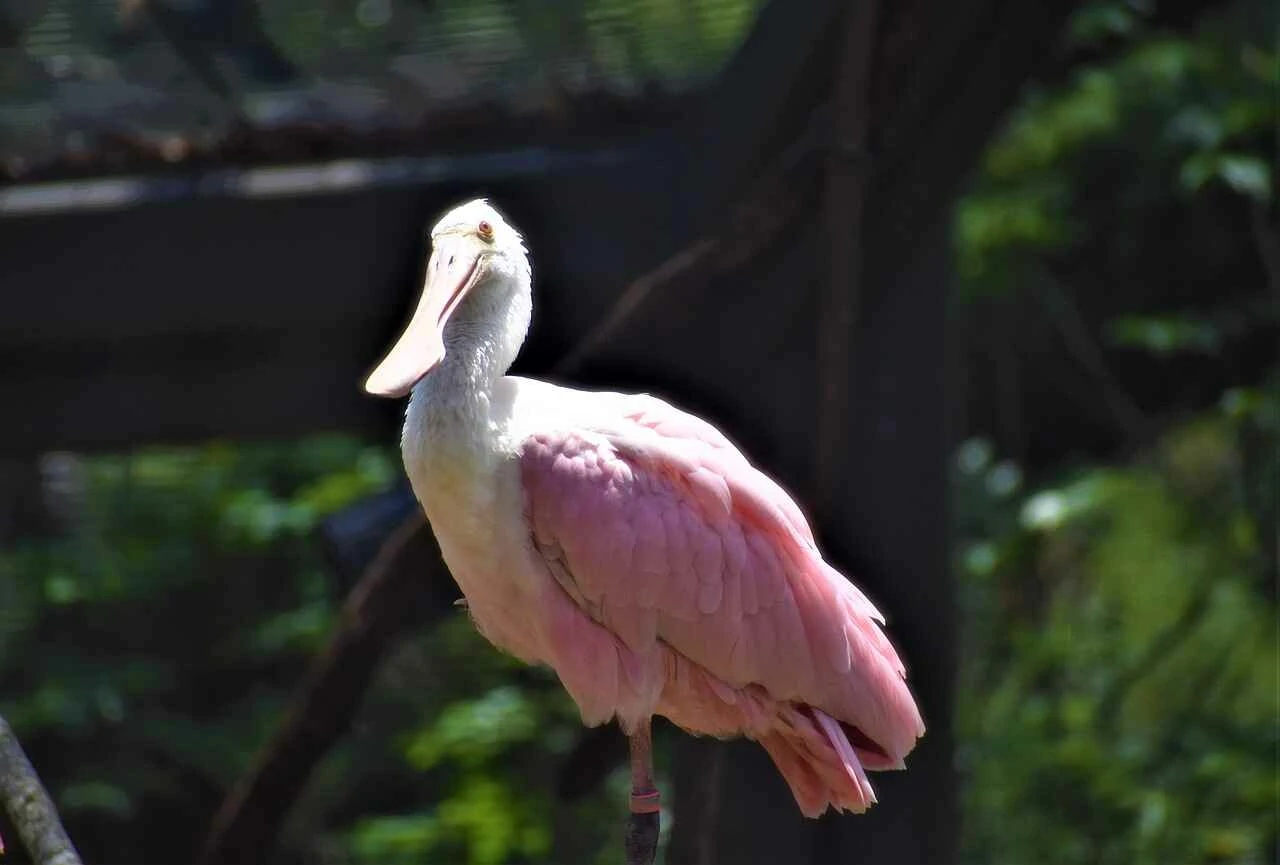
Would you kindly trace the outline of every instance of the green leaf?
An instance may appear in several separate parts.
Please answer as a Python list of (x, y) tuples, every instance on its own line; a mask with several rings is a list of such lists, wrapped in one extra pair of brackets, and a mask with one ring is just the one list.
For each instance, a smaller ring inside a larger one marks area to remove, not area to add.
[(1186, 315), (1168, 315), (1164, 316), (1123, 316), (1108, 322), (1106, 326), (1106, 334), (1112, 345), (1141, 348), (1160, 356), (1187, 353), (1210, 355), (1218, 353), (1222, 345), (1222, 336), (1217, 327), (1211, 322), (1199, 317)]
[(1173, 143), (1186, 144), (1198, 149), (1210, 149), (1219, 145), (1224, 137), (1225, 133), (1223, 120), (1215, 113), (1203, 105), (1193, 105), (1183, 109), (1175, 115), (1169, 123), (1167, 135)]
[(1222, 180), (1235, 191), (1261, 202), (1267, 202), (1272, 198), (1271, 165), (1259, 157), (1245, 154), (1223, 154), (1219, 162), (1218, 173)]
[(438, 842), (440, 831), (435, 815), (417, 815), (373, 817), (361, 820), (347, 837), (354, 859), (359, 862), (394, 864), (401, 863), (419, 863), (427, 860), (427, 855)]
[(1198, 191), (1212, 181), (1219, 181), (1239, 193), (1260, 202), (1269, 202), (1273, 196), (1271, 167), (1264, 159), (1250, 154), (1205, 152), (1198, 153), (1186, 160), (1182, 167), (1181, 178), (1183, 185), (1191, 191)]
[(411, 763), (419, 769), (432, 768), (445, 759), (455, 759), (472, 766), (513, 744), (529, 740), (537, 733), (536, 715), (525, 694), (512, 686), (501, 686), (491, 691), (478, 700), (456, 703), (445, 709), (433, 727), (415, 737), (408, 746), (407, 755)]
[(65, 788), (58, 797), (60, 807), (68, 813), (83, 812), (95, 812), (119, 819), (128, 819), (134, 816), (134, 804), (128, 792), (120, 787), (104, 781), (86, 781), (73, 784)]
[(331, 630), (337, 614), (330, 602), (321, 600), (309, 603), (303, 606), (286, 611), (262, 622), (255, 628), (248, 644), (249, 648), (255, 653), (268, 656), (284, 651), (316, 651), (323, 645)]

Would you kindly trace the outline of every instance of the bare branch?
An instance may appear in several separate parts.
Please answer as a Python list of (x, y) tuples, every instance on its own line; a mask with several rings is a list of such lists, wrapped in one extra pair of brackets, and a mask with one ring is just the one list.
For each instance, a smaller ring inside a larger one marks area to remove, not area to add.
[(19, 834), (33, 861), (39, 865), (81, 865), (80, 857), (62, 825), (55, 806), (5, 718), (0, 717), (0, 802)]

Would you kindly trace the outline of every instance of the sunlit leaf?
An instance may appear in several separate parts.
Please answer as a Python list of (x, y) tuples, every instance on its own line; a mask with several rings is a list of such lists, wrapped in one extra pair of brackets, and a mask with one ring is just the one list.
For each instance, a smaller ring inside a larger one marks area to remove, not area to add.
[(58, 797), (59, 807), (65, 812), (71, 814), (78, 812), (97, 812), (118, 819), (127, 819), (134, 816), (134, 805), (127, 791), (106, 781), (85, 781), (70, 785), (63, 790)]
[(531, 738), (536, 731), (536, 715), (526, 696), (512, 686), (495, 688), (481, 699), (452, 705), (443, 712), (434, 727), (418, 737), (409, 745), (407, 756), (414, 765), (422, 769), (431, 768), (444, 759), (452, 758), (471, 763), (487, 758), (502, 748)]
[(1184, 163), (1181, 176), (1183, 184), (1192, 191), (1198, 191), (1211, 181), (1219, 181), (1239, 193), (1260, 202), (1270, 201), (1272, 194), (1272, 180), (1271, 167), (1263, 158), (1250, 154), (1206, 152), (1195, 154)]
[(1214, 324), (1204, 319), (1188, 316), (1124, 316), (1107, 323), (1106, 331), (1111, 342), (1116, 345), (1142, 348), (1158, 355), (1186, 353), (1214, 354), (1220, 349), (1222, 341), (1221, 334)]

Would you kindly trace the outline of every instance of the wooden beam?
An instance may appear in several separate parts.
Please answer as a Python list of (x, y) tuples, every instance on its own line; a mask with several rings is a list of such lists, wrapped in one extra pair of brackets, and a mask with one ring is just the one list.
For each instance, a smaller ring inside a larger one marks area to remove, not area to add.
[(228, 436), (256, 438), (338, 429), (376, 433), (391, 438), (397, 421), (397, 407), (363, 395), (359, 390), (360, 373), (377, 357), (376, 327), (366, 322), (345, 331), (301, 328), (298, 332), (268, 331), (258, 334), (177, 335), (173, 338), (137, 340), (137, 348), (99, 344), (52, 353), (33, 350), (8, 354), (4, 368), (10, 373), (0, 379), (0, 404), (10, 407), (0, 438), (0, 454), (20, 455), (59, 450), (130, 449), (147, 442), (183, 443)]
[[(669, 211), (675, 187), (663, 146), (652, 142), (621, 155), (491, 154), (487, 162), (390, 161), (380, 168), (405, 174), (399, 187), (380, 180), (376, 168), (355, 163), (306, 169), (336, 183), (322, 194), (303, 195), (304, 169), (235, 173), (235, 184), (217, 172), (208, 176), (210, 192), (166, 199), (170, 186), (90, 185), (82, 196), (66, 185), (0, 189), (0, 282), (6, 287), (6, 308), (0, 323), (0, 405), (11, 407), (0, 431), (0, 454), (27, 455), (55, 449), (92, 450), (223, 437), (259, 437), (346, 428), (392, 438), (400, 409), (361, 395), (358, 383), (401, 326), (415, 298), (425, 245), (422, 231), (442, 208), (468, 195), (489, 194), (524, 228), (535, 253), (539, 313), (520, 364), (546, 365), (610, 303), (609, 291), (668, 245), (668, 223), (637, 224), (633, 213)], [(509, 175), (503, 182), (476, 183), (485, 170)]]

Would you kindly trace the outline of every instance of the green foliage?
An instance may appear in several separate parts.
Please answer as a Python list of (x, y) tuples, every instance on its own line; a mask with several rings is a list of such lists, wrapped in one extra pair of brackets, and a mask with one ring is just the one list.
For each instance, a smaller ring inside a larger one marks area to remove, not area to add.
[(496, 688), (477, 700), (454, 703), (446, 707), (434, 725), (419, 732), (408, 746), (407, 756), (411, 764), (420, 769), (431, 769), (447, 759), (454, 759), (465, 765), (478, 765), (490, 760), (504, 748), (525, 743), (535, 738), (538, 731), (530, 700), (517, 688), (508, 685)]
[(574, 802), (555, 798), (561, 765), (583, 729), (577, 711), (549, 671), (529, 668), (491, 648), (463, 614), (450, 618), (400, 652), (383, 672), (362, 721), (380, 732), (395, 764), (379, 772), (402, 775), (406, 784), (391, 813), (363, 807), (349, 824), (337, 820), (334, 840), (345, 862), (366, 863), (439, 861), (493, 865), (500, 863), (554, 861), (589, 862), (609, 853), (617, 843), (618, 815), (625, 811), (625, 788), (609, 788), (605, 794)]
[[(1251, 335), (1280, 322), (1273, 297), (1245, 301), (1225, 277), (1178, 296), (1175, 276), (1200, 261), (1258, 258), (1248, 226), (1276, 206), (1273, 150), (1280, 57), (1262, 34), (1274, 32), (1276, 11), (1260, 0), (1234, 0), (1188, 37), (1150, 25), (1150, 4), (1104, 0), (1086, 4), (1072, 20), (1068, 46), (1093, 58), (1060, 79), (1030, 89), (989, 151), (955, 217), (961, 300), (1016, 303), (1062, 271), (1100, 274), (1060, 290), (1074, 300), (1125, 293), (1085, 330), (1101, 357), (1136, 356), (1161, 375), (1228, 382), (1207, 396), (1167, 398), (1121, 451), (1045, 466), (1022, 465), (976, 436), (955, 453), (957, 557), (964, 636), (958, 730), (965, 787), (963, 861), (978, 863), (1257, 863), (1276, 860), (1277, 838), (1275, 646), (1280, 417), (1280, 377), (1235, 376), (1235, 350)], [(275, 728), (307, 664), (331, 633), (340, 597), (314, 533), (323, 516), (393, 483), (402, 473), (393, 449), (322, 435), (282, 445), (223, 444), (61, 460), (74, 482), (67, 533), (54, 541), (27, 540), (0, 555), (0, 706), (37, 759), (89, 861), (185, 861), (220, 799)], [(279, 862), (615, 862), (627, 789), (623, 771), (582, 802), (554, 799), (561, 765), (580, 734), (578, 716), (553, 677), (494, 652), (460, 612), (403, 645), (383, 666), (354, 729), (319, 767), (286, 826)], [(449, 47), (455, 62), (521, 74), (572, 74), (583, 62), (614, 83), (697, 80), (724, 62), (759, 2), (503, 2), (372, 0), (346, 5), (284, 0), (261, 7), (267, 29), (292, 59), (315, 72), (327, 58), (373, 69), (388, 55)], [(1192, 223), (1190, 251), (1158, 236), (1169, 221)]]
[(1267, 516), (1252, 511), (1246, 488), (1275, 481), (1278, 456), (1263, 476), (1245, 475), (1241, 443), (1258, 430), (1277, 440), (1280, 394), (1271, 392), (1245, 418), (1222, 408), (1173, 429), (1132, 465), (1085, 467), (1026, 497), (992, 496), (990, 463), (958, 464), (957, 486), (975, 501), (986, 498), (989, 522), (973, 524), (963, 553), (968, 632), (961, 709), (962, 763), (967, 773), (967, 853), (970, 861), (1025, 861), (1037, 851), (1053, 851), (1054, 862), (1263, 862), (1276, 845), (1275, 727), (1275, 605), (1264, 591), (1269, 577)]
[[(958, 449), (955, 467), (964, 640), (959, 712), (960, 763), (965, 779), (964, 861), (974, 862), (1135, 863), (1274, 862), (1278, 839), (1276, 655), (1277, 491), (1280, 487), (1280, 366), (1259, 381), (1232, 383), (1215, 403), (1185, 396), (1174, 414), (1123, 453), (1025, 472), (979, 437)], [(1219, 365), (1254, 334), (1276, 329), (1280, 308), (1266, 290), (1202, 292), (1197, 307), (1157, 308), (1147, 301), (1161, 286), (1142, 286), (1103, 302), (1088, 297), (1127, 271), (1154, 281), (1195, 260), (1259, 255), (1248, 230), (1190, 251), (1160, 245), (1145, 232), (1147, 223), (1264, 219), (1273, 200), (1274, 90), (1280, 77), (1274, 45), (1257, 41), (1275, 28), (1275, 10), (1247, 0), (1230, 5), (1189, 38), (1150, 28), (1140, 4), (1096, 2), (1075, 15), (1069, 42), (1101, 57), (1060, 82), (1033, 90), (996, 143), (956, 217), (962, 296), (1017, 299), (1058, 274), (1085, 274), (1075, 301), (1111, 312), (1092, 333), (1081, 323), (1078, 339), (1094, 339), (1093, 358), (1118, 349), (1187, 380), (1229, 380)]]
[(1213, 354), (1221, 347), (1220, 332), (1202, 317), (1183, 315), (1166, 315), (1162, 316), (1124, 316), (1111, 321), (1109, 329), (1113, 342), (1119, 345), (1141, 348), (1156, 354), (1165, 355), (1180, 352)]
[(337, 437), (318, 437), (286, 446), (213, 445), (186, 449), (149, 449), (131, 455), (58, 459), (71, 472), (70, 533), (55, 541), (24, 540), (0, 557), (0, 595), (6, 599), (0, 630), (0, 709), (39, 759), (78, 841), (91, 859), (118, 860), (123, 842), (144, 861), (174, 856), (140, 834), (104, 828), (116, 821), (151, 820), (161, 806), (195, 839), (221, 792), (238, 778), (274, 724), (305, 663), (330, 632), (337, 600), (312, 530), (325, 514), (387, 486), (395, 476), (394, 454)]
[[(277, 726), (307, 664), (329, 637), (339, 601), (315, 534), (320, 518), (393, 483), (401, 474), (397, 452), (325, 435), (284, 445), (214, 445), (91, 458), (60, 457), (80, 480), (72, 535), (55, 541), (26, 541), (0, 559), (0, 596), (13, 601), (3, 606), (0, 708), (36, 756), (75, 838), (89, 859), (174, 860), (174, 843), (195, 844), (215, 808)], [(347, 862), (435, 861), (485, 863), (594, 860), (615, 843), (625, 791), (552, 806), (559, 767), (581, 728), (576, 711), (550, 674), (527, 669), (489, 647), (461, 611), (409, 643), (382, 670), (356, 729), (323, 763), (285, 830), (281, 862), (332, 854)], [(556, 819), (574, 820), (578, 829), (552, 841)], [(165, 831), (145, 831), (165, 814)]]
[(1084, 219), (1103, 200), (1133, 216), (1168, 203), (1175, 187), (1190, 195), (1217, 185), (1260, 205), (1273, 197), (1274, 130), (1277, 119), (1274, 92), (1280, 77), (1280, 56), (1262, 34), (1274, 31), (1275, 17), (1264, 4), (1242, 0), (1213, 18), (1191, 39), (1146, 29), (1139, 4), (1101, 0), (1088, 4), (1074, 19), (1069, 42), (1079, 50), (1096, 49), (1108, 39), (1118, 45), (1106, 60), (1084, 65), (1059, 85), (1032, 88), (1003, 133), (989, 148), (977, 186), (960, 204), (956, 217), (958, 264), (967, 292), (996, 293), (1017, 291), (1049, 260), (1072, 251), (1071, 241), (1090, 230)]
[(534, 806), (545, 803), (545, 798), (527, 796), (505, 784), (483, 775), (472, 775), (465, 780), (456, 794), (444, 802), (433, 814), (399, 817), (374, 818), (363, 821), (352, 835), (353, 861), (387, 863), (424, 861), (432, 852), (451, 849), (468, 851), (465, 859), (448, 859), (475, 865), (489, 865), (542, 858), (549, 851), (551, 844), (547, 814)]
[(703, 80), (723, 64), (744, 35), (761, 3), (757, 0), (650, 0), (640, 3), (623, 0), (570, 0), (552, 3), (535, 0), (442, 0), (427, 4), (405, 0), (365, 0), (352, 4), (318, 4), (304, 0), (286, 0), (262, 5), (266, 29), (286, 54), (307, 68), (341, 61), (372, 70), (385, 65), (388, 55), (432, 52), (468, 69), (511, 82), (534, 75), (573, 85), (584, 72), (600, 78), (592, 83), (625, 90), (652, 81), (678, 89)]

